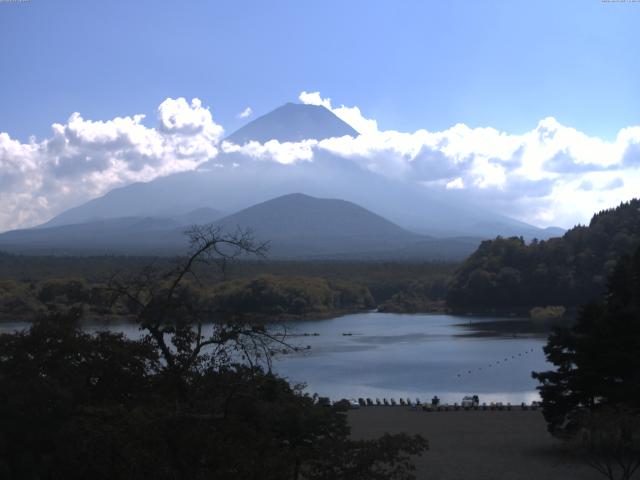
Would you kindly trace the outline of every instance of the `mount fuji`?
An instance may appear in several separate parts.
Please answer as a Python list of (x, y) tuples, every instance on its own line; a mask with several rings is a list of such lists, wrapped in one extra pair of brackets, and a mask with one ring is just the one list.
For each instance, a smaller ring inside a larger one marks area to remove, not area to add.
[[(185, 247), (178, 230), (186, 223), (206, 223), (219, 221), (223, 224), (253, 228), (265, 240), (273, 240), (274, 255), (288, 257), (355, 255), (375, 251), (379, 256), (460, 257), (472, 252), (482, 238), (492, 238), (497, 235), (547, 238), (562, 232), (539, 228), (458, 200), (445, 199), (422, 185), (383, 176), (338, 155), (319, 149), (314, 151), (313, 160), (284, 164), (273, 161), (256, 161), (238, 151), (224, 151), (195, 170), (165, 176), (146, 183), (136, 183), (112, 190), (103, 196), (68, 210), (36, 228), (9, 232), (0, 235), (0, 249), (8, 250), (70, 253), (79, 251), (170, 252)], [(281, 143), (359, 135), (357, 131), (323, 106), (288, 103), (254, 120), (227, 137), (225, 141), (237, 145), (255, 142), (263, 144), (273, 139)], [(361, 225), (361, 235), (349, 230), (361, 220), (355, 212), (369, 211), (367, 226)], [(307, 201), (313, 197), (326, 210), (321, 216), (304, 211), (318, 207), (318, 203)], [(265, 201), (275, 229), (265, 228)], [(318, 235), (317, 229), (328, 231), (326, 236)], [(274, 224), (276, 217), (284, 221)], [(391, 233), (389, 224), (396, 229)]]

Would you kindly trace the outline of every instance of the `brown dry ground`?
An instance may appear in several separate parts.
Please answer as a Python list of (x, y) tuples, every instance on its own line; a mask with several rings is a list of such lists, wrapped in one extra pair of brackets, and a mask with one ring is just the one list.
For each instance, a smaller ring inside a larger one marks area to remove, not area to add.
[(420, 434), (429, 441), (430, 449), (416, 460), (417, 479), (442, 480), (588, 480), (601, 478), (596, 472), (568, 453), (559, 441), (554, 440), (546, 431), (546, 424), (540, 411), (468, 411), (426, 412), (408, 407), (368, 407), (348, 412), (353, 438), (374, 438), (386, 432), (395, 433)]

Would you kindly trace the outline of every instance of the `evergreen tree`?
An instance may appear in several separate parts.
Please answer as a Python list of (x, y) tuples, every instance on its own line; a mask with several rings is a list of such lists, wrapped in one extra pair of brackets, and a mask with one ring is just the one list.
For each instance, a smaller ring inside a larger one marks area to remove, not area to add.
[(621, 258), (609, 280), (607, 293), (602, 303), (586, 305), (580, 310), (576, 325), (569, 329), (557, 329), (550, 336), (545, 350), (548, 360), (557, 367), (554, 371), (532, 373), (540, 382), (539, 390), (542, 397), (544, 414), (551, 432), (558, 435), (574, 433), (581, 425), (580, 420), (585, 412), (592, 412), (602, 408), (623, 408), (635, 411), (640, 408), (640, 247), (633, 256), (625, 256)]
[(640, 244), (640, 199), (634, 199), (615, 208), (596, 213), (588, 226), (577, 226), (566, 232), (564, 236), (543, 241), (533, 241), (527, 244), (521, 237), (503, 238), (483, 242), (479, 247), (457, 270), (449, 286), (446, 303), (455, 310), (527, 310), (537, 306), (560, 305), (573, 307), (589, 302), (596, 302), (606, 289), (606, 281), (621, 256), (631, 254)]

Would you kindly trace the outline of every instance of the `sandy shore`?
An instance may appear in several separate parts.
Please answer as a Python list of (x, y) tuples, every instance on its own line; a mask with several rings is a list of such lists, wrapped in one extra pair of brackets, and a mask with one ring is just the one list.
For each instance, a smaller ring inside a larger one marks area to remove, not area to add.
[(426, 412), (405, 407), (368, 407), (348, 412), (354, 438), (373, 438), (386, 432), (397, 433), (420, 434), (429, 440), (430, 450), (416, 460), (417, 479), (442, 480), (579, 480), (588, 480), (601, 478), (597, 473), (566, 453), (560, 442), (554, 440), (546, 431), (546, 425), (540, 411), (472, 411)]

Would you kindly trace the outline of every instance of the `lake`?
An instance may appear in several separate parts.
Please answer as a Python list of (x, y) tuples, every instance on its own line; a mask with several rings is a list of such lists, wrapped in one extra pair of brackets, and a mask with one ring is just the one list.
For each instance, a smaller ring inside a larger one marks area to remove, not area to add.
[[(370, 312), (323, 320), (288, 322), (289, 342), (304, 349), (300, 352), (277, 356), (273, 364), (274, 370), (293, 383), (306, 383), (308, 392), (335, 399), (363, 397), (429, 399), (436, 394), (445, 402), (459, 402), (464, 395), (478, 394), (482, 403), (496, 401), (518, 403), (539, 399), (531, 372), (550, 369), (542, 350), (546, 340), (545, 332), (526, 319), (469, 317), (434, 314), (398, 314)], [(135, 325), (118, 325), (110, 327), (134, 337), (140, 335)], [(0, 331), (24, 328), (26, 324), (0, 324)], [(89, 326), (87, 330), (94, 331), (105, 327)]]
[(318, 336), (291, 337), (291, 341), (301, 346), (311, 345), (311, 350), (279, 357), (274, 363), (274, 369), (292, 382), (306, 382), (309, 391), (335, 399), (363, 397), (429, 399), (436, 393), (444, 402), (459, 402), (465, 394), (478, 394), (481, 402), (499, 401), (517, 403), (539, 399), (531, 372), (550, 369), (542, 349), (546, 342), (546, 335), (528, 320), (427, 314), (393, 314), (377, 312), (351, 315), (320, 321), (298, 322), (288, 327), (293, 334), (318, 333)]

